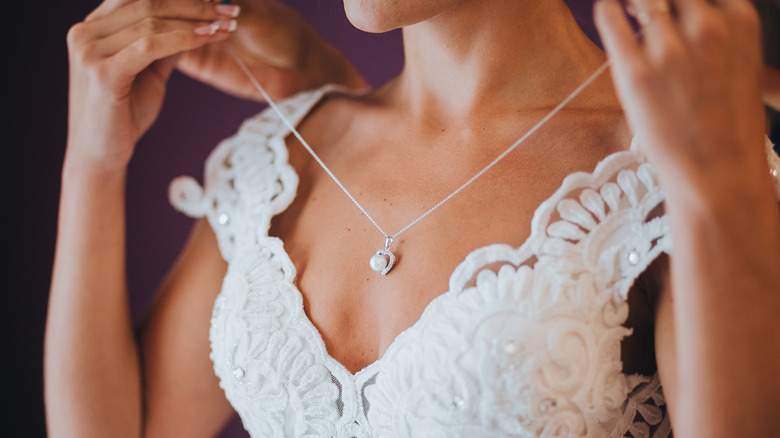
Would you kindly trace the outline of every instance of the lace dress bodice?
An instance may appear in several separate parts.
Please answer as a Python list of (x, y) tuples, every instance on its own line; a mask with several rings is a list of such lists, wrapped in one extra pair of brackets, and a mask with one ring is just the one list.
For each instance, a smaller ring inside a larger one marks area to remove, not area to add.
[[(399, 335), (381, 358), (354, 375), (328, 355), (322, 337), (304, 312), (302, 296), (296, 285), (296, 270), (279, 239), (268, 235), (271, 219), (292, 204), (299, 178), (288, 163), (285, 139), (289, 132), (276, 114), (268, 110), (244, 122), (237, 134), (223, 141), (207, 159), (204, 188), (187, 176), (173, 181), (170, 194), (174, 206), (192, 217), (207, 217), (217, 236), (220, 250), (229, 267), (213, 310), (210, 333), (211, 357), (222, 388), (252, 437), (602, 437), (665, 438), (671, 434), (659, 377), (622, 373), (621, 340), (632, 332), (626, 326), (629, 288), (654, 259), (671, 248), (665, 215), (652, 214), (664, 201), (651, 164), (644, 161), (636, 147), (607, 156), (592, 173), (570, 174), (556, 193), (537, 208), (533, 219), (531, 236), (518, 249), (501, 243), (473, 250), (451, 275), (448, 291), (431, 301), (418, 321)], [(293, 123), (298, 123), (323, 96), (336, 88), (331, 86), (297, 95), (278, 105)], [(780, 160), (766, 142), (771, 169), (780, 170)]]

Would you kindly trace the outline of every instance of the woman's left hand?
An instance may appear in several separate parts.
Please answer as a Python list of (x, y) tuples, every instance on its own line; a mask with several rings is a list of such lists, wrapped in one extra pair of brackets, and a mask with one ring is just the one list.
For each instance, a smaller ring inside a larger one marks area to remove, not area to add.
[(776, 377), (780, 364), (780, 269), (780, 216), (765, 149), (765, 117), (762, 99), (762, 62), (758, 16), (749, 0), (672, 0), (671, 9), (667, 0), (636, 0), (636, 15), (641, 25), (642, 38), (637, 40), (618, 0), (598, 0), (595, 11), (596, 22), (611, 61), (614, 81), (627, 117), (642, 150), (652, 164), (665, 197), (665, 217), (672, 243), (668, 283), (661, 287), (656, 322), (658, 372), (662, 379), (675, 436), (762, 438), (777, 435), (777, 407), (780, 402), (780, 381)]
[(667, 0), (635, 0), (636, 13), (640, 23), (642, 36), (638, 40), (617, 0), (600, 0), (595, 9), (596, 23), (611, 61), (616, 87), (629, 121), (648, 159), (657, 165), (661, 180), (671, 198), (680, 193), (681, 183), (697, 192), (685, 195), (704, 196), (718, 190), (717, 182), (727, 185), (738, 183), (731, 176), (741, 179), (760, 174), (764, 183), (769, 182), (765, 151), (765, 119), (761, 85), (763, 72), (759, 17), (749, 0), (675, 0), (671, 6)]

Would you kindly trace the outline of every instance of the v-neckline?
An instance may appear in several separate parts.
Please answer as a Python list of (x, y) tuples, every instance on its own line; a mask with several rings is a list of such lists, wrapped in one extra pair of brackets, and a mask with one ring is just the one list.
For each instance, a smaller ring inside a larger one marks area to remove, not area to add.
[[(300, 311), (304, 322), (313, 333), (330, 366), (335, 368), (350, 376), (353, 382), (363, 379), (368, 380), (373, 375), (372, 371), (380, 367), (389, 352), (398, 347), (403, 339), (419, 329), (433, 309), (457, 291), (458, 277), (472, 278), (480, 268), (472, 266), (472, 272), (464, 273), (469, 267), (469, 262), (478, 254), (489, 249), (497, 248), (505, 252), (513, 260), (505, 260), (519, 264), (531, 257), (534, 252), (532, 248), (535, 241), (544, 237), (542, 233), (542, 215), (549, 203), (560, 197), (567, 187), (567, 180), (582, 174), (589, 176), (598, 175), (600, 170), (608, 163), (622, 156), (630, 157), (632, 162), (642, 162), (636, 151), (636, 137), (632, 137), (629, 148), (611, 153), (602, 158), (592, 172), (580, 171), (567, 174), (555, 191), (535, 208), (530, 225), (530, 233), (520, 246), (516, 247), (503, 243), (495, 243), (478, 247), (468, 253), (455, 269), (450, 273), (447, 290), (433, 298), (423, 309), (419, 317), (408, 327), (397, 334), (378, 358), (354, 373), (329, 353), (322, 334), (309, 317), (303, 305), (304, 296), (298, 285), (298, 273), (281, 239), (279, 249), (283, 258), (294, 273), (291, 278), (285, 280), (297, 295), (296, 300), (300, 305)], [(302, 110), (296, 111), (296, 118), (290, 122), (297, 129), (314, 107), (320, 103), (325, 96), (334, 93), (340, 93), (357, 97), (366, 91), (357, 92), (337, 85), (326, 85), (315, 92), (313, 98), (303, 106)], [(289, 154), (285, 154), (281, 166), (286, 167), (295, 175), (296, 184), (286, 207), (273, 215), (271, 219), (286, 210), (294, 201), (297, 196), (297, 187), (299, 180), (298, 172), (289, 162)], [(283, 123), (280, 131), (272, 137), (281, 141), (281, 146), (287, 149), (287, 139), (293, 132)], [(524, 257), (525, 252), (529, 255)]]

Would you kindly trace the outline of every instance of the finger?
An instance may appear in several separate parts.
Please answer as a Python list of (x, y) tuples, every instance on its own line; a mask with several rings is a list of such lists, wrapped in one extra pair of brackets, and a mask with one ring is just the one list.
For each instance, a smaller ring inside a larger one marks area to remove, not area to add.
[(94, 32), (97, 37), (105, 37), (121, 30), (137, 22), (151, 17), (156, 18), (171, 18), (188, 20), (209, 21), (224, 20), (237, 17), (241, 9), (236, 5), (216, 5), (198, 0), (188, 0), (184, 2), (166, 2), (141, 0), (125, 5), (114, 13), (93, 21), (91, 25), (95, 28)]
[(198, 35), (192, 31), (184, 30), (176, 30), (171, 32), (146, 36), (139, 39), (109, 58), (106, 69), (108, 75), (117, 79), (117, 83), (130, 85), (135, 77), (154, 62), (171, 56), (181, 52), (197, 48), (209, 42), (227, 39), (230, 35), (224, 31), (208, 36)]
[(646, 55), (650, 61), (657, 65), (674, 69), (678, 67), (680, 60), (684, 60), (688, 52), (677, 18), (673, 12), (672, 5), (668, 0), (635, 0), (637, 12), (637, 20), (641, 27), (639, 32)]
[(632, 0), (633, 7), (637, 21), (644, 28), (651, 24), (654, 21), (660, 18), (670, 18), (671, 8), (670, 4), (668, 0)]
[[(755, 49), (760, 47), (762, 38), (761, 25), (761, 18), (754, 4), (745, 0), (729, 0), (721, 6), (730, 30), (735, 36), (734, 40), (738, 43), (747, 45)], [(758, 49), (756, 54), (760, 57), (764, 57)], [(748, 49), (743, 46), (742, 49)]]
[(675, 36), (678, 32), (675, 18), (670, 0), (632, 0), (634, 15), (640, 27), (638, 34), (641, 36), (644, 46), (655, 50), (656, 47), (668, 44), (668, 39)]
[(678, 21), (680, 25), (682, 32), (686, 39), (691, 40), (695, 40), (712, 19), (716, 11), (711, 0), (675, 0), (675, 6), (677, 10)]
[(84, 21), (87, 22), (93, 21), (106, 16), (126, 5), (139, 0), (105, 0), (94, 10), (86, 17)]
[(703, 0), (678, 0), (680, 4), (680, 21), (683, 35), (692, 54), (706, 58), (713, 62), (717, 60), (733, 64), (734, 71), (745, 71), (745, 66), (753, 66), (753, 73), (757, 76), (762, 62), (760, 20), (752, 4), (745, 0), (731, 1), (727, 3), (711, 4)]
[(594, 18), (597, 29), (605, 48), (613, 65), (622, 69), (629, 67), (633, 70), (643, 68), (645, 62), (642, 52), (642, 48), (635, 35), (633, 30), (626, 17), (623, 8), (617, 0), (598, 0), (594, 6)]
[[(86, 17), (85, 21), (92, 21), (104, 17), (121, 8), (127, 5), (135, 4), (141, 4), (143, 8), (155, 9), (165, 5), (171, 5), (171, 0), (106, 0), (102, 3)], [(230, 1), (199, 0), (199, 3), (205, 3), (230, 5)], [(175, 3), (183, 3), (181, 0)], [(231, 15), (228, 11), (225, 15)]]
[(178, 30), (193, 32), (197, 35), (202, 36), (212, 35), (219, 31), (226, 32), (233, 32), (237, 27), (236, 20), (219, 20), (210, 22), (204, 21), (187, 21), (175, 19), (146, 18), (104, 38), (97, 41), (94, 48), (94, 54), (98, 56), (109, 57), (119, 52), (139, 39), (157, 34), (170, 33)]
[(620, 3), (616, 0), (599, 0), (595, 3), (594, 12), (594, 20), (605, 49), (608, 53), (611, 64), (611, 71), (616, 90), (627, 117), (632, 130), (637, 137), (641, 134), (638, 130), (643, 126), (640, 122), (641, 116), (635, 111), (629, 111), (635, 106), (633, 101), (636, 97), (645, 95), (644, 79), (650, 71), (651, 66), (645, 55), (642, 43), (638, 41)]

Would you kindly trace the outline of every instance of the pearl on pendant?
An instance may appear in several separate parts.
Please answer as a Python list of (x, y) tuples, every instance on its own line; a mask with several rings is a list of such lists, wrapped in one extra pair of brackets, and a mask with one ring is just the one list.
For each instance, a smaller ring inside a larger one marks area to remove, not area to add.
[(387, 259), (384, 255), (376, 254), (370, 258), (369, 262), (371, 269), (377, 272), (380, 272), (386, 268), (388, 263)]

